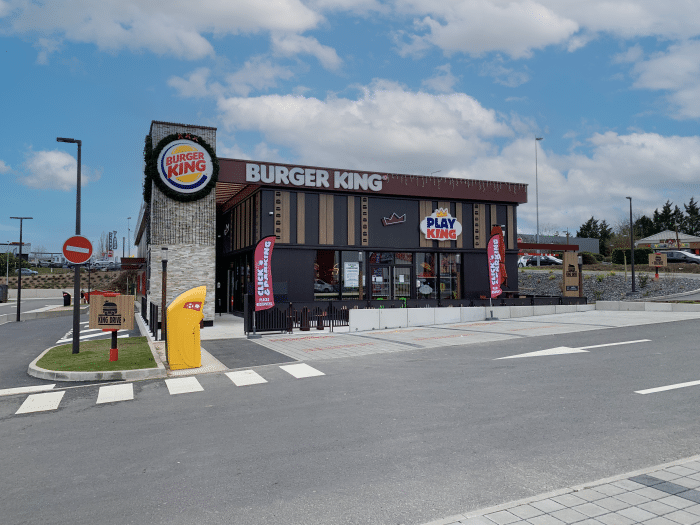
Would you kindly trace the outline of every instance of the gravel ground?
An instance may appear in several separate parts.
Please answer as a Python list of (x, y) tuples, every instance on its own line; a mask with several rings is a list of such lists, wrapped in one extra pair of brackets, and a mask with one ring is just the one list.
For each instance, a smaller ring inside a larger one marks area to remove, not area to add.
[[(624, 273), (608, 273), (588, 274), (584, 271), (583, 289), (589, 303), (593, 303), (597, 300), (625, 301), (639, 300), (676, 294), (700, 289), (700, 280), (676, 275), (662, 275), (658, 282), (653, 280), (653, 274), (636, 274), (636, 293), (632, 295), (627, 295), (631, 290), (631, 274), (627, 275), (626, 283)], [(562, 295), (562, 270), (548, 271), (519, 271), (518, 275), (520, 291), (529, 294), (535, 293), (539, 295)]]

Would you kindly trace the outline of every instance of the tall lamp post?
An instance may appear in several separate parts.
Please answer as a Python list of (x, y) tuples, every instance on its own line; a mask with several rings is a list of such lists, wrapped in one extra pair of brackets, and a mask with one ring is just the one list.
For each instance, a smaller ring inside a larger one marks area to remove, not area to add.
[[(536, 222), (536, 243), (540, 243), (539, 234), (539, 216), (538, 193), (538, 171), (537, 152), (538, 148), (537, 145), (538, 141), (543, 140), (543, 137), (535, 137), (535, 146), (536, 168)], [(537, 264), (538, 268), (540, 265), (540, 251), (538, 248)]]
[[(73, 329), (72, 354), (79, 354), (80, 318), (80, 264), (74, 264), (74, 295), (73, 300), (74, 304), (73, 315)], [(75, 234), (80, 236), (81, 232), (81, 147), (82, 143), (80, 139), (64, 138), (58, 137), (56, 142), (73, 143), (77, 144), (77, 179), (76, 202), (76, 229)]]
[(630, 237), (631, 259), (632, 285), (632, 293), (635, 293), (635, 271), (634, 252), (633, 229), (632, 206), (632, 198), (629, 196), (625, 197), (630, 200)]
[(167, 325), (166, 312), (167, 280), (168, 247), (162, 247), (162, 299), (161, 310), (162, 308), (161, 317), (161, 340), (165, 340), (166, 354), (166, 361), (167, 359)]
[(21, 318), (20, 313), (21, 293), (22, 271), (22, 251), (23, 243), (22, 238), (23, 224), (23, 220), (26, 219), (30, 220), (34, 218), (31, 217), (9, 217), (12, 219), (16, 219), (20, 220), (20, 233), (19, 258), (18, 281), (17, 304), (16, 321), (20, 322)]
[(128, 231), (127, 235), (128, 249), (128, 255), (130, 258), (130, 221), (131, 217), (129, 217), (127, 218), (128, 224)]

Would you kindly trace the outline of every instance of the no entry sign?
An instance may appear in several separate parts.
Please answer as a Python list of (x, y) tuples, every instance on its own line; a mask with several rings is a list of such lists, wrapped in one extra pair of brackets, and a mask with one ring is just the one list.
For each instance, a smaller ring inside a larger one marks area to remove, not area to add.
[(92, 254), (93, 250), (91, 242), (86, 238), (82, 236), (73, 236), (66, 240), (63, 246), (63, 255), (68, 261), (74, 264), (82, 264), (89, 260)]

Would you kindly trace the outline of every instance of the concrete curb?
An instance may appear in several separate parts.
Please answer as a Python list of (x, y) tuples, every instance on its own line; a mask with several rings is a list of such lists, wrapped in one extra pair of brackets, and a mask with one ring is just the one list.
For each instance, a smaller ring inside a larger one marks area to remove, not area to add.
[(690, 457), (614, 476), (589, 482), (558, 490), (504, 503), (498, 505), (439, 519), (422, 524), (425, 525), (451, 525), (458, 521), (482, 516), (522, 505), (529, 504), (542, 500), (559, 496), (565, 494), (577, 492), (598, 486), (665, 469), (669, 467), (681, 465), (690, 462), (700, 460), (700, 455), (695, 455)]
[[(36, 363), (49, 351), (56, 346), (47, 349), (43, 352), (34, 360), (29, 364), (27, 372), (30, 376), (51, 381), (90, 381), (117, 380), (132, 381), (167, 377), (167, 371), (154, 347), (151, 339), (146, 332), (147, 341), (151, 352), (157, 365), (155, 368), (128, 370), (89, 372), (56, 371), (39, 368)], [(139, 314), (135, 312), (135, 317), (141, 333), (144, 334), (144, 327)]]

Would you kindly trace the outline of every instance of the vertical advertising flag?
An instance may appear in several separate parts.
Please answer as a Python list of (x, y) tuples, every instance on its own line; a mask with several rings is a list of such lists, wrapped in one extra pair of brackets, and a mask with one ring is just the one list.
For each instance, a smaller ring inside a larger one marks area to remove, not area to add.
[(255, 311), (265, 310), (274, 307), (274, 301), (271, 271), (271, 261), (272, 253), (276, 237), (274, 236), (269, 236), (260, 240), (256, 247), (254, 255), (255, 289)]
[(499, 226), (494, 226), (491, 232), (491, 236), (488, 245), (487, 250), (489, 269), (489, 281), (491, 298), (495, 298), (502, 294), (501, 285), (506, 282), (507, 275), (505, 268), (505, 249), (502, 228)]

